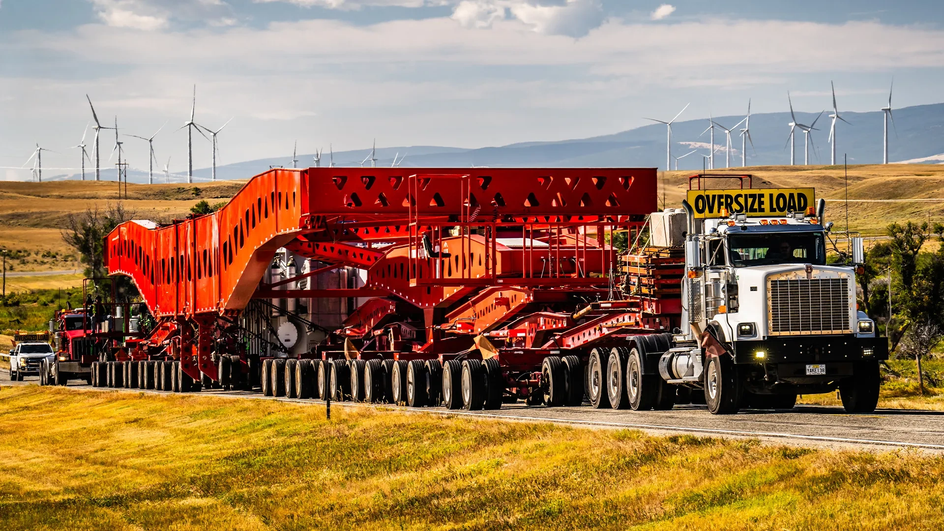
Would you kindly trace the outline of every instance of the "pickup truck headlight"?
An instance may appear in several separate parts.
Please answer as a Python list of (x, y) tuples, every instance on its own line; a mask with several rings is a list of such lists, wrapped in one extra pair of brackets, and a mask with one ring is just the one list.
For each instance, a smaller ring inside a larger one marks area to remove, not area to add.
[(27, 362), (26, 358), (21, 358), (18, 360), (20, 367), (25, 367), (27, 366)]
[(754, 323), (739, 323), (737, 329), (739, 337), (750, 337), (755, 335), (756, 328)]
[(862, 320), (858, 322), (857, 328), (859, 333), (866, 334), (870, 334), (874, 332), (874, 322), (870, 320)]

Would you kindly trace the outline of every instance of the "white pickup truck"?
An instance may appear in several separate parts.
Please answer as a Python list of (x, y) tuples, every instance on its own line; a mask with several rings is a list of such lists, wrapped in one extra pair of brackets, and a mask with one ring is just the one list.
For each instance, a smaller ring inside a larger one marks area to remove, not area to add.
[(35, 375), (39, 376), (45, 360), (47, 364), (53, 362), (55, 354), (50, 344), (43, 342), (26, 342), (22, 343), (18, 343), (14, 349), (10, 352), (10, 377), (11, 381), (22, 381), (25, 375)]

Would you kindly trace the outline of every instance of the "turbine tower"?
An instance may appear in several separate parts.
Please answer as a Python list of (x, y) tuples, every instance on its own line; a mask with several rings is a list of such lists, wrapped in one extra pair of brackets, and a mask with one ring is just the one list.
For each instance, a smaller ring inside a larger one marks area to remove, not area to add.
[(746, 167), (746, 142), (749, 141), (753, 149), (753, 144), (750, 132), (749, 125), (751, 114), (751, 101), (749, 98), (749, 102), (747, 115), (743, 121), (745, 127), (739, 131), (742, 141), (742, 167)]
[(671, 147), (672, 125), (688, 107), (690, 104), (689, 102), (673, 119), (667, 122), (665, 121), (649, 118), (644, 118), (654, 122), (665, 124), (667, 128), (667, 154), (666, 171), (669, 170), (672, 158), (671, 155)]
[(297, 167), (297, 161), (298, 163), (297, 154), (297, 139), (294, 144), (293, 151), (293, 156), (292, 160), (293, 166), (292, 164), (293, 169)]
[(218, 148), (218, 144), (217, 135), (231, 122), (233, 118), (231, 118), (225, 124), (215, 131), (214, 131), (204, 126), (198, 126), (211, 135), (212, 166), (211, 169), (211, 181), (216, 181), (216, 171)]
[(323, 148), (319, 150), (316, 150), (316, 153), (314, 157), (313, 156), (313, 161), (315, 165), (315, 167), (320, 167), (322, 157), (323, 149)]
[(80, 159), (81, 165), (81, 171), (82, 181), (85, 181), (85, 162), (87, 158), (91, 163), (91, 159), (90, 159), (86, 149), (87, 145), (85, 144), (88, 128), (90, 124), (87, 124), (82, 139), (79, 144), (73, 147), (73, 149), (81, 149)]
[(191, 113), (189, 120), (177, 130), (188, 128), (188, 183), (193, 183), (192, 132), (195, 128), (205, 139), (209, 140), (200, 128), (194, 121), (195, 113), (195, 97), (196, 87), (194, 84)]
[(96, 112), (88, 95), (86, 95), (90, 106), (95, 125), (92, 129), (95, 131), (94, 144), (94, 149), (96, 157), (95, 160), (95, 180), (100, 182), (100, 131), (103, 130), (112, 129), (110, 128), (101, 126), (100, 122), (97, 116)]
[(130, 134), (128, 136), (141, 139), (147, 141), (149, 146), (149, 160), (148, 185), (153, 184), (153, 165), (157, 162), (153, 146), (153, 140), (166, 124), (166, 121), (154, 134), (147, 138), (142, 136)]
[(715, 151), (714, 136), (714, 128), (715, 124), (710, 113), (709, 116), (709, 127), (698, 136), (703, 136), (706, 132), (710, 132), (710, 152), (709, 157), (710, 161), (708, 169), (714, 169), (714, 155)]
[(172, 157), (168, 157), (167, 163), (165, 163), (163, 170), (163, 172), (165, 176), (165, 183), (169, 183), (169, 166), (171, 158)]
[(829, 116), (831, 119), (831, 124), (829, 137), (828, 141), (831, 145), (831, 165), (836, 165), (836, 129), (837, 121), (840, 120), (848, 124), (850, 123), (839, 115), (834, 85), (831, 80), (832, 93), (833, 113)]
[(689, 156), (697, 152), (697, 150), (693, 150), (683, 155), (678, 157), (674, 157), (675, 163), (675, 168), (674, 168), (677, 172), (678, 168), (678, 161)]
[(894, 128), (894, 121), (891, 107), (893, 87), (893, 81), (892, 79), (887, 106), (881, 109), (884, 115), (883, 142), (883, 164), (889, 164), (888, 155), (888, 127), (889, 119), (890, 117)]
[(376, 163), (378, 159), (376, 157), (376, 141), (374, 138), (373, 146), (371, 151), (368, 155), (361, 163), (361, 168), (369, 159), (371, 162), (371, 167), (376, 167)]
[(333, 167), (335, 166), (333, 158), (333, 145), (329, 143), (329, 167)]

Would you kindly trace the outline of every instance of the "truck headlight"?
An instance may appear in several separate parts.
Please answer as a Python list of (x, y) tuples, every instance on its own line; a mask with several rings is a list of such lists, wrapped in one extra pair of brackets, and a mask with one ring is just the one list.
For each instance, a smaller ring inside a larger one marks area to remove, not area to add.
[(738, 336), (747, 337), (754, 336), (756, 328), (754, 323), (740, 323), (738, 326)]
[(26, 367), (27, 365), (27, 361), (25, 358), (21, 358), (20, 357), (19, 362), (20, 367)]
[(874, 322), (870, 320), (863, 320), (858, 322), (858, 332), (864, 334), (870, 334), (874, 332)]

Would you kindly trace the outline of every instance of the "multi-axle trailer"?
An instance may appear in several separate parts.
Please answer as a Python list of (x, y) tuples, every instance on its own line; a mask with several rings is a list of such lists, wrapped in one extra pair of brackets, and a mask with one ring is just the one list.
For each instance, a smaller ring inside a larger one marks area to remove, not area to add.
[[(576, 406), (588, 399), (594, 407), (661, 409), (704, 398), (713, 413), (732, 412), (745, 405), (791, 407), (798, 393), (840, 389), (848, 410), (874, 410), (879, 385), (877, 363), (886, 353), (868, 318), (855, 312), (854, 268), (826, 266), (824, 237), (829, 229), (794, 201), (768, 205), (773, 220), (726, 212), (710, 221), (704, 207), (652, 215), (660, 227), (646, 227), (657, 204), (655, 169), (494, 169), (312, 168), (304, 170), (272, 170), (254, 178), (220, 211), (163, 226), (141, 221), (124, 222), (105, 239), (108, 272), (130, 276), (158, 324), (147, 337), (127, 342), (109, 361), (138, 376), (124, 385), (187, 392), (208, 385), (261, 390), (265, 395), (494, 409), (506, 402)], [(796, 248), (792, 256), (776, 258), (770, 249), (785, 238)], [(731, 204), (749, 208), (749, 197), (739, 198)], [(757, 284), (738, 288), (742, 276)]]

